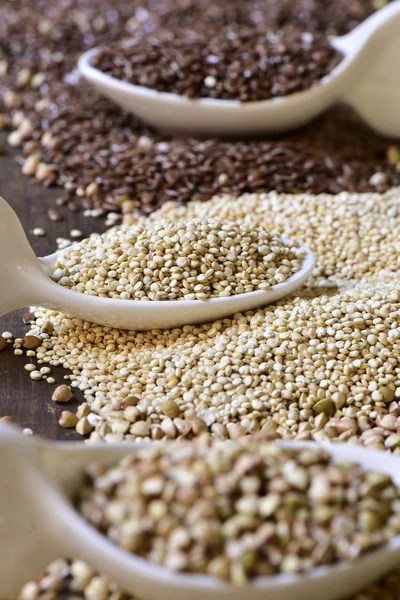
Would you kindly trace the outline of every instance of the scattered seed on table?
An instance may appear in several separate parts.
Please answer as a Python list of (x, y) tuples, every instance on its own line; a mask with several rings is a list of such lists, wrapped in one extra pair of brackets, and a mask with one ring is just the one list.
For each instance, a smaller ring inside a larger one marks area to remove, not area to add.
[(49, 209), (48, 212), (49, 219), (54, 222), (58, 222), (63, 220), (63, 217), (60, 212), (54, 209)]
[(40, 228), (35, 228), (32, 230), (32, 234), (37, 237), (43, 237), (46, 233), (44, 229)]
[(42, 343), (42, 339), (41, 339), (37, 336), (30, 335), (26, 335), (23, 339), (22, 341), (22, 345), (25, 349), (30, 350), (36, 350)]
[(25, 324), (29, 324), (33, 318), (34, 316), (32, 312), (27, 312), (23, 314), (22, 319), (23, 323)]
[(62, 427), (67, 428), (75, 428), (78, 422), (78, 420), (77, 416), (73, 413), (69, 411), (63, 411), (60, 416), (59, 423)]
[(62, 403), (70, 401), (73, 395), (70, 386), (64, 384), (59, 386), (54, 390), (52, 397), (53, 401)]
[(92, 426), (88, 420), (87, 417), (81, 417), (76, 424), (75, 428), (77, 432), (78, 433), (83, 436), (88, 434), (92, 432), (93, 427)]
[(35, 370), (30, 372), (30, 378), (35, 381), (38, 381), (42, 379), (43, 377), (39, 370)]

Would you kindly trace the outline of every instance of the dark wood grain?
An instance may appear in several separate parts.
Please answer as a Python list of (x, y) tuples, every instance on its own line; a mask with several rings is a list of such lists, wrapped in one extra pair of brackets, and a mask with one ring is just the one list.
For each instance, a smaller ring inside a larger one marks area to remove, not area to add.
[[(0, 136), (0, 142), (4, 147), (4, 151), (0, 156), (0, 195), (10, 203), (18, 215), (37, 255), (43, 256), (56, 250), (56, 237), (68, 237), (72, 228), (80, 229), (86, 237), (93, 231), (104, 231), (104, 220), (84, 218), (82, 213), (73, 213), (65, 208), (57, 208), (64, 218), (59, 222), (51, 222), (47, 215), (48, 209), (55, 206), (55, 199), (62, 194), (58, 188), (46, 189), (21, 174), (20, 166), (15, 162), (19, 153), (10, 149), (5, 142), (5, 136)], [(62, 428), (58, 423), (59, 414), (63, 409), (76, 406), (83, 401), (83, 395), (77, 391), (73, 394), (76, 401), (60, 407), (50, 400), (54, 387), (43, 381), (35, 382), (30, 379), (29, 374), (24, 368), (24, 364), (31, 361), (24, 356), (15, 356), (11, 346), (0, 353), (0, 416), (10, 415), (17, 423), (51, 439), (82, 439), (78, 434)], [(0, 318), (0, 332), (9, 331), (18, 336), (27, 331), (27, 326), (22, 323), (22, 315), (24, 311), (18, 311)], [(54, 369), (52, 374), (58, 383), (62, 383), (65, 372), (61, 369)], [(31, 234), (33, 227), (42, 227), (46, 232), (46, 236), (38, 238)]]

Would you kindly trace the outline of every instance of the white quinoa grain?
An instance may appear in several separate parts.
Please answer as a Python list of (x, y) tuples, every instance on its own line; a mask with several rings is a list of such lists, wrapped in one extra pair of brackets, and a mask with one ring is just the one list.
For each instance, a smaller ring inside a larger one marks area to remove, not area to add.
[(35, 381), (37, 381), (41, 380), (43, 376), (42, 375), (39, 370), (34, 370), (30, 372), (30, 378)]
[(70, 231), (70, 234), (71, 238), (79, 238), (83, 235), (81, 231), (77, 229), (74, 229)]
[(32, 230), (32, 234), (37, 237), (43, 237), (45, 234), (46, 233), (44, 229), (42, 228), (37, 227)]
[(213, 76), (206, 76), (204, 80), (204, 83), (206, 87), (211, 88), (215, 87), (217, 83), (217, 81), (215, 77)]

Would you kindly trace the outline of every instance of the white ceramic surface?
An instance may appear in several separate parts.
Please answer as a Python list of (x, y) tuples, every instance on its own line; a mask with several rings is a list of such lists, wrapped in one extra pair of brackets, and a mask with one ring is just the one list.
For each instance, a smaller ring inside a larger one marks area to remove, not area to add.
[(70, 290), (56, 283), (49, 278), (57, 259), (57, 253), (41, 259), (37, 259), (26, 237), (20, 222), (11, 207), (0, 196), (0, 278), (2, 282), (0, 293), (0, 316), (16, 309), (28, 306), (39, 306), (46, 307), (109, 327), (137, 330), (163, 329), (216, 320), (237, 313), (255, 309), (272, 303), (292, 293), (304, 283), (311, 273), (315, 262), (313, 252), (304, 246), (305, 258), (301, 269), (285, 282), (272, 287), (267, 291), (259, 291), (227, 297), (215, 298), (204, 301), (150, 301), (146, 302), (95, 297)]
[[(400, 536), (395, 537), (387, 546), (350, 563), (339, 564), (332, 567), (320, 567), (302, 576), (284, 574), (260, 579), (244, 588), (235, 588), (208, 576), (176, 574), (120, 549), (80, 518), (69, 502), (81, 480), (85, 464), (96, 461), (111, 465), (122, 456), (137, 449), (138, 444), (101, 445), (97, 446), (80, 443), (53, 443), (22, 435), (18, 429), (0, 423), (0, 463), (1, 483), (0, 506), (0, 599), (14, 600), (23, 584), (40, 573), (51, 560), (61, 556), (68, 556), (85, 560), (125, 589), (143, 600), (270, 600), (337, 600), (349, 597), (360, 589), (400, 564)], [(336, 460), (348, 460), (361, 464), (366, 468), (387, 473), (400, 485), (400, 458), (348, 444), (324, 445)], [(284, 442), (288, 446), (309, 447), (317, 443)]]
[(336, 102), (344, 102), (354, 107), (373, 129), (387, 136), (400, 137), (400, 68), (400, 0), (396, 0), (375, 13), (346, 36), (335, 38), (331, 44), (344, 54), (343, 61), (314, 88), (284, 97), (265, 101), (242, 103), (233, 100), (197, 99), (191, 100), (177, 94), (163, 93), (147, 88), (130, 84), (106, 74), (90, 65), (98, 49), (91, 49), (80, 57), (78, 67), (82, 75), (102, 94), (108, 97), (125, 109), (134, 113), (158, 129), (167, 133), (196, 134), (206, 136), (250, 135), (285, 131), (304, 124)]

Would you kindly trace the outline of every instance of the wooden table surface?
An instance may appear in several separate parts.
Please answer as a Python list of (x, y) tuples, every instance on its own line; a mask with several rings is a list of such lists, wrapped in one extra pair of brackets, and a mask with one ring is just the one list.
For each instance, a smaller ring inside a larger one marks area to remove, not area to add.
[[(24, 177), (15, 157), (21, 154), (12, 150), (5, 144), (5, 136), (1, 135), (0, 142), (5, 150), (0, 156), (0, 195), (9, 202), (18, 215), (37, 255), (43, 256), (56, 250), (56, 237), (70, 238), (69, 233), (72, 229), (79, 229), (86, 236), (94, 231), (101, 232), (105, 230), (104, 219), (85, 218), (82, 213), (73, 213), (66, 208), (56, 207), (55, 200), (63, 193), (59, 188), (46, 189), (35, 183), (32, 178)], [(73, 431), (63, 429), (57, 422), (62, 409), (50, 400), (54, 387), (43, 381), (35, 382), (30, 379), (29, 374), (24, 368), (24, 364), (32, 360), (24, 356), (15, 356), (11, 345), (0, 353), (0, 416), (10, 415), (18, 425), (31, 428), (34, 432), (52, 439), (83, 439)], [(0, 333), (8, 330), (16, 336), (22, 336), (28, 327), (22, 323), (23, 310), (14, 312), (0, 318)], [(61, 222), (51, 222), (47, 215), (49, 207), (57, 208), (64, 218)], [(52, 374), (58, 383), (64, 383), (63, 376), (66, 372), (60, 369), (54, 369)], [(83, 394), (76, 390), (74, 394), (75, 404), (71, 402), (67, 407), (76, 406), (83, 401)], [(42, 227), (46, 232), (45, 237), (36, 237), (31, 234), (33, 227)]]

